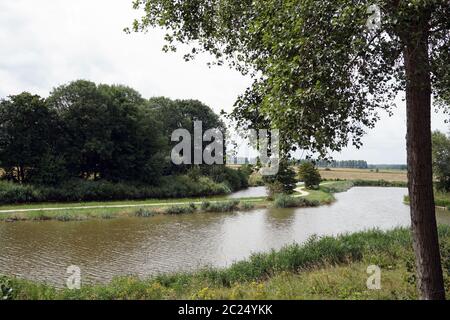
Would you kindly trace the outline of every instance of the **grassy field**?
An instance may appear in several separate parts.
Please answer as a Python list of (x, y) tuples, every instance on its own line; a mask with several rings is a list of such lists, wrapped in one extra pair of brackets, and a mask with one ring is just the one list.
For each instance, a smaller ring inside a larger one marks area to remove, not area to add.
[(334, 180), (338, 179), (343, 180), (380, 180), (402, 182), (407, 182), (407, 175), (406, 171), (396, 170), (381, 170), (377, 173), (376, 170), (362, 169), (348, 169), (332, 168), (328, 170), (321, 168), (319, 170), (321, 175), (323, 179), (330, 180)]
[[(12, 299), (154, 299), (352, 299), (418, 299), (414, 278), (414, 261), (410, 233), (409, 229), (397, 229), (387, 232), (369, 231), (336, 237), (312, 238), (304, 245), (290, 245), (278, 251), (252, 255), (248, 260), (237, 262), (225, 269), (206, 269), (193, 273), (181, 273), (154, 277), (146, 280), (133, 277), (117, 278), (107, 285), (84, 286), (79, 290), (59, 290), (43, 284), (39, 284), (14, 278), (0, 277), (0, 284), (5, 298)], [(447, 296), (450, 294), (450, 226), (439, 226), (439, 233)], [(375, 265), (381, 268), (381, 290), (368, 290), (366, 283), (369, 276), (366, 271), (369, 265)]]

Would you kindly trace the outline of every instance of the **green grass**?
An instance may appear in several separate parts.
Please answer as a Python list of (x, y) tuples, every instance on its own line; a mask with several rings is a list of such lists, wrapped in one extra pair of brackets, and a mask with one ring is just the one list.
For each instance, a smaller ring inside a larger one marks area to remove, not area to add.
[(435, 201), (437, 206), (446, 207), (450, 210), (450, 193), (439, 192), (435, 192)]
[[(375, 230), (336, 237), (312, 238), (302, 246), (294, 244), (277, 251), (252, 255), (249, 259), (232, 264), (229, 268), (220, 269), (210, 268), (193, 273), (181, 273), (157, 276), (144, 280), (133, 277), (116, 278), (111, 283), (104, 285), (84, 286), (79, 290), (56, 289), (46, 285), (13, 278), (1, 277), (0, 284), (5, 297), (12, 299), (190, 299), (418, 299), (414, 281), (414, 263), (410, 233), (409, 229), (397, 229), (386, 232)], [(450, 294), (450, 226), (439, 226), (439, 233), (447, 294)], [(367, 275), (366, 268), (370, 265), (377, 265), (382, 269), (381, 290), (368, 290), (366, 286)]]
[(316, 207), (321, 205), (321, 202), (317, 200), (310, 200), (305, 198), (297, 197), (293, 197), (289, 195), (281, 194), (276, 196), (273, 203), (273, 207), (278, 208), (289, 208), (310, 207)]
[[(448, 208), (446, 209), (450, 210), (450, 193), (446, 193), (440, 192), (435, 191), (435, 205), (439, 207)], [(410, 200), (409, 196), (405, 196), (404, 198), (404, 202), (408, 204)]]

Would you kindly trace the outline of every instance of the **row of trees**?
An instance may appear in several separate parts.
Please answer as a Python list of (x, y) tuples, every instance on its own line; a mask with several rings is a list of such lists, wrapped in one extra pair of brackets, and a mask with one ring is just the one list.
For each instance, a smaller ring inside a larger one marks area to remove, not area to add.
[(219, 117), (209, 107), (198, 101), (192, 100), (172, 100), (165, 98), (144, 99), (136, 90), (125, 86), (97, 84), (88, 81), (80, 80), (55, 88), (46, 99), (26, 92), (0, 100), (0, 166), (4, 171), (4, 176), (9, 180), (21, 183), (56, 185), (70, 178), (76, 178), (114, 181), (139, 181), (155, 185), (161, 176), (186, 172), (190, 169), (185, 166), (173, 166), (170, 160), (171, 138), (172, 131), (178, 128), (192, 129), (194, 120), (202, 120), (204, 129), (225, 127)]
[(320, 160), (322, 161), (317, 161), (316, 165), (319, 167), (341, 168), (347, 168), (364, 169), (368, 169), (369, 167), (367, 161), (361, 160), (351, 160), (331, 161)]

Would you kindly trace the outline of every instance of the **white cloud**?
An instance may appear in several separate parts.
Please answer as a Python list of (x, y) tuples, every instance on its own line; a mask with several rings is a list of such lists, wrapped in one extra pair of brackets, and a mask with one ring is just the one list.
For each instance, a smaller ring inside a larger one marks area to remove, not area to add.
[[(130, 25), (138, 13), (132, 9), (131, 0), (83, 0), (71, 1), (49, 0), (0, 0), (0, 93), (0, 97), (27, 91), (47, 96), (53, 87), (76, 79), (86, 79), (103, 83), (119, 83), (131, 86), (147, 97), (164, 95), (173, 98), (193, 98), (198, 99), (209, 105), (218, 112), (222, 109), (230, 111), (237, 96), (251, 83), (250, 79), (243, 77), (238, 73), (225, 67), (207, 68), (206, 63), (210, 58), (204, 54), (193, 62), (186, 63), (182, 58), (182, 53), (168, 54), (161, 52), (164, 31), (154, 30), (147, 34), (126, 35), (122, 29)], [(343, 159), (366, 159), (371, 162), (405, 163), (405, 127), (404, 104), (395, 117), (388, 119), (383, 118), (375, 130), (371, 131), (365, 139), (365, 147), (359, 151), (347, 150), (336, 157)], [(435, 122), (437, 128), (446, 129), (441, 116)]]

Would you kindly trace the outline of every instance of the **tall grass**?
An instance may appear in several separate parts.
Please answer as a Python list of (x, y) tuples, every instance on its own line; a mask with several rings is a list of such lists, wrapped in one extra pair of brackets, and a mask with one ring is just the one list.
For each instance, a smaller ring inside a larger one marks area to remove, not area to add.
[(240, 201), (238, 200), (229, 200), (231, 201), (215, 202), (206, 202), (202, 203), (201, 207), (204, 212), (220, 212), (218, 213), (225, 212), (229, 212), (236, 211), (239, 207)]
[(273, 207), (278, 208), (288, 208), (309, 207), (316, 207), (320, 205), (320, 201), (313, 200), (309, 200), (301, 197), (293, 197), (289, 195), (284, 194), (280, 194), (275, 197), (273, 204)]
[[(323, 267), (338, 266), (344, 266), (362, 261), (368, 264), (376, 264), (383, 268), (389, 269), (400, 265), (404, 267), (410, 260), (413, 255), (411, 238), (409, 229), (397, 229), (386, 232), (375, 230), (362, 232), (334, 237), (313, 237), (303, 245), (296, 244), (287, 246), (278, 251), (254, 254), (246, 260), (234, 263), (228, 268), (219, 269), (215, 268), (207, 268), (194, 273), (181, 273), (157, 276), (146, 280), (140, 280), (134, 277), (116, 278), (109, 285), (83, 286), (81, 290), (57, 290), (48, 286), (12, 278), (0, 277), (0, 282), (7, 297), (13, 299), (161, 299), (194, 298), (199, 299), (208, 297), (207, 288), (234, 288), (258, 281), (262, 281), (288, 273), (293, 274), (300, 274), (307, 270), (316, 270)], [(439, 234), (443, 264), (446, 280), (450, 278), (450, 226), (439, 226)], [(189, 297), (189, 292), (197, 292)]]

